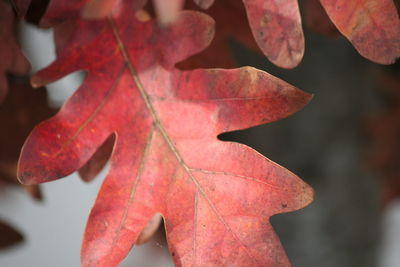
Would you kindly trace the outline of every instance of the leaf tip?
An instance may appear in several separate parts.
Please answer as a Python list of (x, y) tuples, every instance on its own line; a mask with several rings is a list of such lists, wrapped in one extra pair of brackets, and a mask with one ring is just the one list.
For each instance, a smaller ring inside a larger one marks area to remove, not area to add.
[(38, 183), (36, 180), (37, 178), (35, 174), (36, 172), (31, 171), (31, 167), (30, 169), (25, 162), (21, 160), (21, 156), (19, 162), (18, 160), (17, 169), (17, 180), (22, 184), (27, 186), (36, 184)]
[[(276, 60), (271, 57), (265, 52), (264, 53), (271, 62), (277, 66), (284, 69), (293, 69), (297, 67), (301, 62), (304, 56), (304, 48), (302, 48), (298, 51), (292, 51), (290, 56), (286, 55), (279, 56)], [(303, 43), (303, 47), (304, 47), (304, 44)]]
[(18, 170), (17, 174), (17, 178), (20, 183), (24, 185), (30, 185), (31, 183), (29, 182), (31, 175), (29, 172), (21, 172)]
[(380, 63), (386, 65), (391, 65), (396, 63), (400, 58), (400, 52), (399, 50), (398, 54), (397, 54), (392, 57), (390, 57), (387, 61), (383, 61), (383, 63)]
[(292, 97), (293, 108), (294, 106), (293, 112), (295, 112), (299, 111), (304, 108), (304, 107), (310, 103), (314, 96), (314, 94), (303, 91), (299, 89), (297, 89), (295, 95), (294, 93)]
[(314, 201), (315, 195), (315, 191), (312, 187), (305, 183), (304, 182), (303, 189), (303, 193), (301, 199), (301, 207), (305, 207), (309, 205)]
[(310, 103), (313, 98), (314, 98), (315, 94), (311, 93), (303, 92), (306, 94), (305, 99), (305, 103), (306, 101), (305, 105), (306, 104)]
[(34, 77), (33, 75), (30, 82), (32, 87), (36, 89), (41, 87), (45, 85), (46, 84), (48, 84), (40, 78), (41, 77), (35, 75)]

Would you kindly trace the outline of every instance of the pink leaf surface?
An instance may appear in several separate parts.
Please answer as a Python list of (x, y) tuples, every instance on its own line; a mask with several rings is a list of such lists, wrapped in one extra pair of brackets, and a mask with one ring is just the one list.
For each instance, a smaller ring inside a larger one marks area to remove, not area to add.
[[(246, 9), (249, 22), (253, 35), (258, 45), (267, 58), (276, 65), (283, 68), (293, 68), (297, 66), (302, 59), (304, 52), (304, 38), (301, 23), (301, 19), (297, 0), (279, 1), (281, 0), (243, 0)], [(199, 6), (205, 9), (210, 7), (215, 1), (194, 0)], [(224, 12), (231, 12), (227, 8)]]
[(19, 180), (28, 184), (45, 182), (58, 179), (82, 168), (109, 136), (115, 134), (115, 142), (110, 161), (110, 170), (102, 185), (89, 217), (81, 251), (83, 266), (116, 266), (127, 254), (151, 218), (159, 212), (164, 218), (169, 247), (176, 266), (290, 266), (281, 245), (268, 220), (274, 214), (300, 209), (311, 202), (313, 195), (312, 189), (295, 175), (245, 145), (217, 140), (217, 135), (223, 132), (246, 128), (284, 118), (300, 109), (310, 100), (311, 96), (268, 74), (250, 67), (229, 70), (219, 69), (200, 69), (184, 72), (173, 67), (176, 63), (204, 49), (211, 41), (214, 31), (214, 23), (208, 16), (195, 12), (182, 12), (176, 21), (168, 27), (159, 28), (153, 20), (144, 22), (134, 19), (135, 6), (128, 4), (121, 14), (103, 20), (87, 21), (77, 19), (69, 29), (75, 29), (54, 62), (31, 79), (36, 87), (55, 80), (77, 70), (87, 70), (87, 75), (83, 84), (65, 104), (57, 115), (37, 126), (26, 141), (21, 154), (18, 168)]
[(392, 64), (400, 55), (400, 22), (395, 5), (392, 0), (320, 0), (329, 16), (338, 29), (354, 46), (361, 55), (375, 62), (382, 64)]
[(293, 68), (297, 66), (302, 59), (304, 52), (304, 38), (301, 23), (301, 19), (297, 0), (280, 1), (278, 0), (243, 0), (246, 7), (248, 17), (252, 32), (258, 45), (269, 60), (278, 66), (284, 68)]

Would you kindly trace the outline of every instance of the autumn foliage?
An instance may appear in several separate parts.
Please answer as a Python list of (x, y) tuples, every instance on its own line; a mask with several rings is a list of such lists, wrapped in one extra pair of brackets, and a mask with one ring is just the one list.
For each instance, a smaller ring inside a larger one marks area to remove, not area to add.
[[(44, 15), (37, 21), (40, 27), (54, 28), (57, 57), (52, 64), (32, 76), (31, 85), (41, 87), (75, 71), (86, 70), (86, 79), (55, 116), (38, 124), (29, 135), (21, 151), (18, 166), (18, 180), (24, 184), (37, 184), (62, 178), (76, 171), (86, 180), (93, 179), (109, 159), (110, 167), (88, 219), (81, 252), (82, 266), (117, 266), (137, 242), (149, 222), (153, 221), (149, 236), (156, 229), (161, 215), (164, 221), (169, 249), (176, 266), (290, 266), (289, 261), (269, 221), (271, 215), (297, 210), (309, 204), (313, 198), (313, 190), (294, 174), (246, 146), (238, 143), (221, 141), (217, 137), (220, 133), (247, 128), (285, 118), (302, 108), (311, 100), (312, 96), (269, 74), (251, 67), (224, 69), (211, 67), (230, 67), (234, 65), (223, 43), (227, 36), (233, 36), (250, 48), (263, 53), (272, 63), (284, 68), (292, 68), (301, 63), (305, 46), (298, 1), (253, 0), (233, 1), (196, 1), (185, 3), (181, 0), (152, 2), (155, 12), (145, 0), (84, 0), (52, 1), (12, 1), (19, 18), (28, 17), (31, 5), (43, 5)], [(323, 19), (323, 25), (316, 30), (328, 34), (343, 34), (354, 46), (361, 55), (377, 63), (391, 64), (400, 56), (400, 21), (392, 0), (354, 0), (320, 1), (304, 1), (311, 27)], [(2, 34), (9, 41), (1, 51), (9, 56), (0, 66), (3, 72), (21, 73), (27, 70), (27, 63), (14, 40), (12, 22), (14, 15), (10, 5), (0, 2), (5, 7), (0, 10), (11, 18), (6, 24), (1, 20)], [(6, 84), (1, 82), (0, 93), (5, 94)], [(197, 11), (181, 10), (182, 6)], [(199, 11), (206, 9), (211, 16)]]

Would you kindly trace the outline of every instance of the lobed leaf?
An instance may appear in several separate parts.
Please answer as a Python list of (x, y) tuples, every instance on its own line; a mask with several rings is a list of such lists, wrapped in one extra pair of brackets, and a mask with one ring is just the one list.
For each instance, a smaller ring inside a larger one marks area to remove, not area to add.
[(300, 62), (304, 54), (304, 37), (301, 24), (301, 19), (297, 0), (280, 1), (276, 0), (243, 0), (245, 5), (251, 29), (254, 37), (258, 45), (270, 61), (276, 65), (283, 68), (295, 68)]
[[(243, 0), (247, 13), (248, 20), (254, 37), (258, 45), (267, 58), (276, 65), (283, 68), (295, 68), (300, 62), (304, 53), (304, 38), (301, 23), (301, 19), (297, 0), (280, 1), (276, 0)], [(205, 9), (209, 8), (214, 2), (214, 0), (194, 0), (199, 6)], [(228, 7), (224, 12), (231, 12)]]
[(124, 258), (154, 215), (161, 214), (164, 219), (170, 251), (176, 266), (288, 266), (289, 264), (281, 245), (268, 220), (272, 215), (302, 208), (311, 202), (313, 193), (311, 188), (289, 171), (267, 159), (252, 149), (241, 144), (219, 141), (217, 135), (223, 132), (246, 128), (280, 119), (297, 111), (309, 101), (311, 96), (268, 74), (250, 67), (229, 70), (219, 69), (200, 69), (184, 72), (173, 67), (176, 63), (204, 49), (212, 40), (215, 25), (210, 17), (197, 12), (182, 11), (176, 21), (168, 27), (158, 27), (154, 21), (139, 21), (132, 14), (138, 9), (128, 1), (121, 13), (103, 20), (87, 21), (78, 19), (65, 28), (74, 30), (59, 52), (56, 61), (33, 77), (32, 82), (36, 87), (45, 84), (76, 70), (87, 70), (87, 75), (83, 84), (65, 104), (56, 116), (38, 125), (29, 136), (22, 150), (18, 168), (19, 179), (28, 185), (58, 179), (82, 168), (110, 135), (116, 135), (110, 162), (110, 170), (101, 187), (87, 223), (81, 252), (83, 266), (116, 266)]
[(400, 55), (400, 22), (395, 5), (392, 0), (320, 0), (327, 13), (337, 28), (353, 45), (361, 55), (376, 63), (385, 64), (392, 64)]

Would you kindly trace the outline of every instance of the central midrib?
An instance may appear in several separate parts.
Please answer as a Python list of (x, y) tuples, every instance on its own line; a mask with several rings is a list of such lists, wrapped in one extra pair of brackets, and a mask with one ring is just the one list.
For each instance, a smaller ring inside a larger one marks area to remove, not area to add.
[[(147, 93), (143, 85), (140, 80), (138, 75), (136, 71), (132, 65), (126, 48), (121, 38), (116, 25), (113, 18), (109, 17), (109, 23), (116, 41), (125, 63), (128, 70), (140, 93), (142, 98), (152, 117), (154, 127), (158, 129), (179, 163), (185, 170), (188, 175), (195, 185), (196, 188), (206, 200), (221, 222), (225, 227), (238, 241), (244, 249), (249, 256), (259, 264), (261, 265), (243, 243), (239, 238), (233, 231), (219, 212), (216, 208), (214, 204), (208, 197), (204, 191), (200, 184), (194, 176), (190, 168), (185, 162), (166, 131), (162, 124), (154, 107), (151, 102), (150, 97)], [(194, 260), (196, 260), (196, 254), (193, 255)], [(194, 242), (196, 239), (194, 235)], [(194, 249), (194, 254), (196, 251)], [(195, 209), (195, 213), (197, 212)]]

